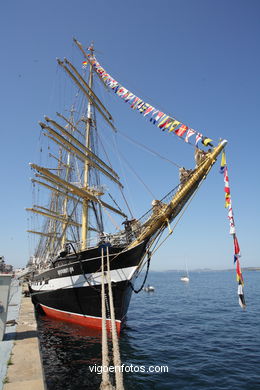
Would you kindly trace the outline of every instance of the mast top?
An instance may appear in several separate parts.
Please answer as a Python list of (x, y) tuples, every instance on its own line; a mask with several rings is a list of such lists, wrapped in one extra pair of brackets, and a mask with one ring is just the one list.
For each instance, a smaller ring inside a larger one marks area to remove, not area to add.
[[(74, 42), (81, 51), (83, 55), (86, 59), (88, 59), (87, 55), (84, 49), (83, 48), (82, 44), (75, 38), (73, 38), (73, 40)], [(94, 50), (94, 43), (93, 40), (87, 50), (90, 51), (91, 55), (92, 56), (93, 56)]]
[(94, 49), (94, 42), (92, 41), (89, 47), (88, 46), (88, 50), (92, 53), (91, 54), (93, 57)]

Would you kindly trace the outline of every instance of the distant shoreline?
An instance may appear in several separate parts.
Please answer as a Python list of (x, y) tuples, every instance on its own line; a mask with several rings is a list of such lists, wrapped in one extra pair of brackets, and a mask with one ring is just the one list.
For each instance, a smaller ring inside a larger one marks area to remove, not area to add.
[(251, 271), (260, 271), (260, 267), (245, 267), (243, 268), (242, 266), (242, 271), (246, 270)]
[[(191, 269), (190, 272), (210, 272), (215, 271), (213, 272), (229, 271), (233, 271), (234, 269), (235, 268), (221, 269), (216, 269), (202, 268), (198, 268), (196, 269)], [(186, 270), (182, 269), (171, 269), (167, 270), (150, 270), (150, 272), (183, 272)], [(260, 271), (260, 267), (242, 267), (242, 271)]]

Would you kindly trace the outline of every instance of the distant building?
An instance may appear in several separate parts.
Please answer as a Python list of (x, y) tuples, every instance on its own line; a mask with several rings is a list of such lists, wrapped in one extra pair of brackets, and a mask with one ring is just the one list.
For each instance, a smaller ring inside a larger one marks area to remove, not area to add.
[(4, 256), (0, 256), (0, 273), (10, 273), (13, 271), (13, 267), (14, 266), (10, 265), (5, 264), (5, 261)]
[(11, 265), (6, 264), (5, 267), (5, 271), (4, 272), (12, 273), (11, 272), (13, 271), (13, 266)]
[(4, 272), (5, 264), (4, 256), (0, 256), (0, 272)]

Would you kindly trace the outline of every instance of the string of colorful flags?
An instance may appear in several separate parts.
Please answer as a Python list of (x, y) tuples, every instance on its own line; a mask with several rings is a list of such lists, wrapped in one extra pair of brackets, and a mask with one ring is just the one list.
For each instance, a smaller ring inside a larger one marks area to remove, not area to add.
[(233, 237), (234, 249), (234, 262), (236, 265), (236, 270), (238, 286), (238, 290), (239, 304), (244, 310), (246, 306), (244, 294), (243, 290), (244, 282), (241, 269), (240, 264), (239, 258), (241, 257), (240, 249), (237, 237), (232, 206), (231, 196), (230, 189), (228, 173), (228, 169), (227, 168), (225, 152), (223, 151), (222, 153), (220, 173), (224, 174), (224, 180), (225, 202), (225, 206), (228, 210), (228, 216), (230, 229), (230, 233)]
[[(145, 102), (116, 81), (114, 78), (112, 78), (98, 62), (94, 56), (88, 54), (88, 59), (94, 69), (102, 79), (105, 85), (112, 89), (116, 95), (123, 99), (127, 103), (129, 103), (130, 107), (134, 110), (139, 111), (144, 117), (149, 119), (151, 123), (155, 125), (163, 131), (167, 130), (170, 134), (172, 132), (183, 140), (189, 144), (192, 136), (196, 146), (198, 146), (199, 140), (205, 146), (213, 146), (212, 139), (209, 138), (182, 123), (175, 118), (168, 115), (156, 108), (149, 104)], [(83, 68), (85, 68), (87, 64), (87, 61), (83, 61)]]

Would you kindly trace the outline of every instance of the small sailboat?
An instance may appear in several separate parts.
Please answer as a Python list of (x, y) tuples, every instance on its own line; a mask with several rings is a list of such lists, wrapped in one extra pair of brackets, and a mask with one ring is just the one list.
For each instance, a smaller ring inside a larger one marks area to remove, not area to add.
[(188, 268), (187, 267), (187, 262), (186, 265), (186, 276), (181, 277), (180, 280), (184, 282), (189, 282), (190, 279), (189, 278)]
[(152, 286), (148, 285), (148, 286), (143, 288), (144, 291), (147, 292), (154, 292), (155, 290), (156, 289)]

